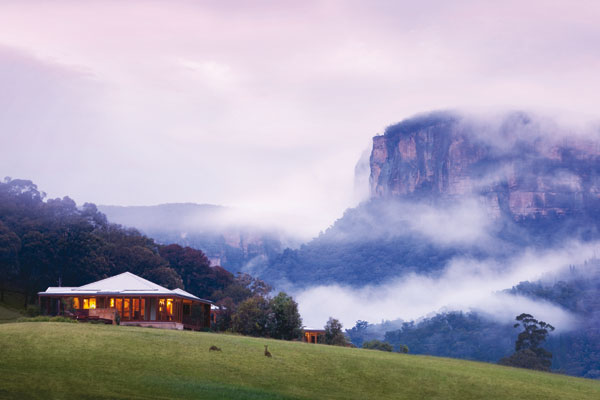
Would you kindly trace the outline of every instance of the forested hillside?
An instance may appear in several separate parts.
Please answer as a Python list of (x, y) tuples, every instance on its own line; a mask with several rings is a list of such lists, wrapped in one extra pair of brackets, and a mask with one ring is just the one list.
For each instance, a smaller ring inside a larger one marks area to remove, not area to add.
[(0, 297), (7, 289), (25, 294), (25, 303), (35, 302), (37, 292), (44, 290), (49, 286), (77, 286), (128, 271), (170, 288), (180, 287), (200, 297), (216, 300), (226, 297), (232, 297), (239, 301), (252, 295), (251, 288), (257, 281), (246, 275), (237, 277), (219, 266), (212, 266), (202, 251), (176, 245), (162, 245), (132, 229), (126, 229), (119, 225), (110, 223), (94, 204), (87, 203), (79, 208), (71, 198), (45, 199), (45, 195), (32, 181), (6, 178), (0, 185)]
[(311, 241), (297, 249), (287, 249), (270, 259), (269, 265), (261, 272), (261, 277), (273, 282), (289, 280), (297, 285), (340, 283), (356, 286), (368, 284), (379, 284), (412, 272), (427, 274), (442, 270), (455, 257), (466, 257), (476, 260), (493, 260), (497, 262), (513, 257), (527, 249), (546, 249), (560, 246), (570, 240), (578, 239), (585, 242), (599, 237), (596, 224), (598, 217), (590, 209), (586, 215), (548, 215), (543, 218), (525, 217), (516, 220), (505, 217), (484, 221), (472, 237), (456, 237), (462, 228), (464, 216), (472, 212), (475, 218), (479, 218), (478, 210), (445, 201), (424, 202), (372, 199), (349, 210), (327, 230)]
[(413, 117), (388, 127), (383, 134), (374, 137), (370, 160), (370, 198), (356, 207), (349, 210), (326, 231), (298, 249), (288, 249), (270, 259), (260, 276), (271, 281), (289, 281), (295, 284), (336, 283), (357, 286), (382, 283), (411, 272), (428, 273), (445, 268), (451, 259), (458, 257), (498, 262), (527, 250), (556, 248), (568, 241), (586, 242), (600, 238), (600, 203), (597, 194), (600, 189), (600, 152), (596, 136), (574, 135), (572, 131), (523, 112), (508, 113), (497, 119), (483, 122), (476, 117), (447, 112), (432, 112)]

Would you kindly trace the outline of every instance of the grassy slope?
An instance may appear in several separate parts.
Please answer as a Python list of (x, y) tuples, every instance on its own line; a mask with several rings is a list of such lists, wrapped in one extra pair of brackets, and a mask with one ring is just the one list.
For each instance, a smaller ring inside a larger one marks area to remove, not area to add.
[[(440, 358), (407, 355), (206, 333), (168, 331), (143, 328), (80, 324), (40, 323), (0, 324), (0, 398), (79, 398), (117, 398), (288, 399), (311, 399), (320, 398), (343, 399), (482, 399), (600, 399), (600, 382), (546, 373), (514, 369), (487, 364)], [(263, 357), (263, 344), (268, 344), (274, 358)], [(220, 353), (207, 351), (213, 343), (223, 349)]]
[(24, 316), (18, 310), (1, 303), (0, 304), (0, 323), (12, 322), (17, 319)]

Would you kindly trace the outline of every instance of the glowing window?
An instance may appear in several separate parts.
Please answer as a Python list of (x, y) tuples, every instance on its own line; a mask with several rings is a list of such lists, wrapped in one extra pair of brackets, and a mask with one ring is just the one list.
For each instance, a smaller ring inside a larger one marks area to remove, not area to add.
[(83, 301), (83, 309), (95, 309), (96, 307), (96, 298), (84, 298)]
[(114, 298), (110, 298), (110, 308), (114, 308), (115, 306), (115, 300)]
[(168, 315), (173, 315), (173, 299), (167, 299), (167, 311)]
[(127, 320), (131, 318), (130, 307), (130, 299), (126, 298), (124, 298), (123, 301), (123, 319), (127, 319)]
[(73, 298), (73, 309), (78, 309), (80, 308), (79, 299), (80, 298)]

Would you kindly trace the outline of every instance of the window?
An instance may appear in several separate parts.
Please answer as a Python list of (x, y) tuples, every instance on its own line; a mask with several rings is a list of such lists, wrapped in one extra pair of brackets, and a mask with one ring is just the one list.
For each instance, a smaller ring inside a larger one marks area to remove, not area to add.
[(118, 312), (121, 317), (123, 312), (122, 307), (122, 298), (118, 298), (116, 299), (115, 300), (115, 305)]
[(165, 299), (159, 299), (158, 304), (158, 316), (157, 320), (161, 321), (165, 321), (167, 319), (166, 316), (166, 304)]
[(143, 318), (141, 318), (140, 307), (140, 299), (136, 298), (132, 299), (132, 319), (135, 320), (139, 320)]
[(130, 299), (126, 298), (124, 299), (123, 300), (123, 318), (124, 320), (128, 320), (131, 319)]
[(110, 298), (110, 308), (114, 308), (115, 306), (115, 300), (114, 298)]
[(173, 299), (167, 299), (166, 308), (167, 306), (167, 312), (169, 316), (172, 316), (173, 314)]
[(84, 298), (83, 301), (83, 309), (95, 309), (96, 307), (96, 298)]
[(73, 297), (73, 309), (79, 309), (80, 307), (79, 298), (75, 297), (74, 299)]

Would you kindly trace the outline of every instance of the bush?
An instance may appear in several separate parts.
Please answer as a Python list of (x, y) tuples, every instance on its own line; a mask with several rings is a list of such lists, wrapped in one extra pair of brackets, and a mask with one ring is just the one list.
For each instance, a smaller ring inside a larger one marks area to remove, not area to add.
[(35, 317), (40, 315), (41, 313), (40, 307), (38, 305), (34, 305), (30, 304), (32, 305), (28, 305), (26, 311), (26, 315), (30, 317)]
[(374, 340), (363, 342), (362, 348), (367, 349), (378, 350), (383, 351), (392, 352), (393, 348), (393, 346), (389, 343), (374, 339)]
[(396, 352), (405, 354), (409, 353), (409, 347), (406, 345), (402, 344), (398, 346), (398, 351)]
[(544, 371), (550, 371), (551, 364), (551, 360), (547, 358), (543, 358), (538, 356), (535, 352), (529, 349), (524, 349), (516, 352), (510, 356), (503, 358), (497, 363), (501, 365), (522, 368)]

